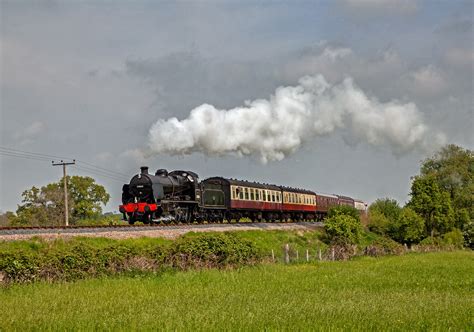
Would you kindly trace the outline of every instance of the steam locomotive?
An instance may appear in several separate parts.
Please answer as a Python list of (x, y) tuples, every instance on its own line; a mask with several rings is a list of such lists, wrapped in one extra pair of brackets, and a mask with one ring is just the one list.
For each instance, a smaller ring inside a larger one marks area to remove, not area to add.
[(234, 220), (238, 221), (243, 218), (248, 218), (253, 221), (263, 221), (290, 220), (297, 221), (322, 220), (332, 206), (343, 205), (352, 206), (364, 213), (367, 205), (362, 201), (353, 199), (347, 196), (323, 194), (308, 190), (239, 180), (221, 177), (213, 177), (200, 181), (197, 174), (191, 171), (177, 170), (169, 172), (165, 169), (159, 169), (153, 174), (149, 174), (148, 167), (144, 166), (139, 174), (135, 175), (128, 184), (123, 185), (122, 194), (122, 204), (118, 207), (124, 219), (133, 224), (138, 221), (148, 224), (159, 222), (170, 223), (168, 222), (189, 223), (196, 221), (221, 222), (225, 220)]

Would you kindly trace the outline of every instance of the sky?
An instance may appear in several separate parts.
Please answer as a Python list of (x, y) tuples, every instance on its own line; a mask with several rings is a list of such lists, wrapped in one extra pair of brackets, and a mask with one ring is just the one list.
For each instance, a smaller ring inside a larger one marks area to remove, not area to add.
[[(447, 142), (474, 149), (474, 103), (473, 98), (474, 62), (474, 1), (356, 0), (280, 2), (252, 1), (159, 2), (151, 1), (0, 1), (0, 150), (0, 211), (16, 210), (24, 190), (59, 180), (63, 170), (51, 166), (51, 161), (68, 158), (78, 160), (77, 166), (68, 167), (68, 174), (93, 176), (112, 196), (104, 211), (117, 211), (123, 185), (145, 164), (152, 170), (163, 168), (193, 170), (203, 179), (212, 176), (222, 176), (299, 187), (327, 193), (344, 194), (370, 202), (382, 197), (391, 197), (403, 204), (409, 199), (410, 178), (418, 173), (420, 162)], [(5, 153), (5, 148), (42, 154), (39, 158), (18, 158)]]

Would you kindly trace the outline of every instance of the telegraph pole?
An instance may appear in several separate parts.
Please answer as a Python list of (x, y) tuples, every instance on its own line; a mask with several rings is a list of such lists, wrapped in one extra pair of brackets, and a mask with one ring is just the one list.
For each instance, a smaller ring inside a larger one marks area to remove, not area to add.
[(69, 226), (68, 204), (67, 185), (67, 177), (66, 166), (69, 165), (74, 165), (75, 163), (75, 159), (71, 162), (64, 162), (62, 159), (60, 162), (56, 163), (55, 164), (53, 160), (52, 162), (52, 166), (63, 166), (63, 178), (64, 194), (65, 214), (65, 226)]

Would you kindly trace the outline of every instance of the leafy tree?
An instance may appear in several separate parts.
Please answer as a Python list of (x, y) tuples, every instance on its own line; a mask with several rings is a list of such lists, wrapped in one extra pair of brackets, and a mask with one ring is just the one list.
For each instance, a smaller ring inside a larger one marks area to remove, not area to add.
[[(64, 203), (63, 180), (38, 188), (34, 186), (30, 189), (22, 192), (22, 205), (18, 205), (17, 213), (16, 224), (31, 225), (59, 225), (63, 224), (64, 216)], [(110, 198), (104, 187), (95, 183), (95, 180), (89, 177), (75, 176), (67, 177), (68, 185), (68, 207), (72, 222), (84, 218), (98, 217), (102, 211), (101, 204), (106, 204)]]
[[(474, 152), (468, 149), (464, 149), (455, 145), (447, 145), (432, 157), (423, 161), (421, 168), (421, 175), (433, 177), (441, 190), (449, 193), (453, 208), (456, 212), (456, 225), (461, 228), (474, 219)], [(469, 218), (467, 218), (465, 212), (457, 212), (461, 210), (467, 211)]]
[(465, 225), (463, 232), (464, 241), (464, 245), (469, 248), (474, 250), (474, 222), (470, 221), (467, 225)]
[(77, 176), (73, 176), (68, 179), (68, 187), (71, 199), (74, 203), (73, 212), (73, 217), (77, 219), (92, 218), (99, 216), (102, 212), (102, 204), (106, 205), (110, 198), (110, 196), (102, 185), (96, 184), (94, 179), (90, 177)]
[(349, 215), (337, 214), (329, 217), (325, 220), (325, 231), (332, 243), (347, 245), (345, 244), (354, 244), (359, 242), (362, 231), (362, 226), (359, 220)]
[(400, 243), (404, 243), (411, 244), (419, 242), (424, 236), (425, 228), (425, 222), (423, 218), (410, 208), (405, 207), (401, 211), (398, 218), (392, 226), (390, 232), (390, 236), (395, 240)]
[(376, 210), (370, 211), (369, 209), (368, 222), (368, 229), (373, 232), (379, 234), (383, 235), (388, 234), (390, 229), (391, 223), (389, 219), (382, 213), (380, 211)]
[(344, 215), (353, 217), (355, 219), (360, 223), (360, 213), (358, 210), (353, 207), (345, 205), (341, 205), (339, 206), (335, 206), (329, 209), (327, 217), (329, 218), (340, 215)]
[(388, 198), (378, 199), (373, 203), (370, 206), (368, 210), (369, 214), (369, 225), (368, 223), (369, 230), (379, 234), (386, 235), (390, 233), (393, 226), (397, 221), (400, 215), (402, 209), (401, 208), (396, 200)]
[(440, 190), (436, 180), (433, 176), (416, 176), (412, 182), (411, 191), (411, 199), (407, 206), (424, 218), (427, 232), (433, 237), (435, 233), (442, 234), (450, 230), (454, 224), (454, 213), (451, 204), (451, 200), (448, 193)]
[(0, 211), (0, 226), (9, 226), (14, 224), (15, 222), (16, 215), (12, 212), (10, 211), (6, 211), (8, 212), (2, 213)]
[(378, 199), (370, 205), (369, 209), (369, 213), (379, 212), (383, 215), (392, 223), (396, 221), (399, 217), (401, 211), (401, 207), (395, 199), (385, 198), (383, 199)]
[(17, 216), (15, 223), (22, 225), (57, 225), (62, 224), (61, 220), (63, 219), (64, 211), (64, 199), (60, 188), (55, 184), (50, 184), (39, 189), (34, 186), (30, 189), (23, 192), (22, 195), (22, 205), (19, 205), (16, 212)]

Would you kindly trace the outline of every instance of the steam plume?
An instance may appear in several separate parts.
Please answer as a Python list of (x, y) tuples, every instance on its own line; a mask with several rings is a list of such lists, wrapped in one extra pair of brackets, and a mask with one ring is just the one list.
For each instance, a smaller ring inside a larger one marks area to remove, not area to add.
[(320, 136), (340, 132), (349, 143), (365, 142), (377, 146), (386, 145), (396, 154), (401, 154), (416, 148), (426, 148), (434, 142), (442, 143), (442, 135), (432, 135), (428, 127), (424, 123), (415, 103), (401, 103), (397, 101), (382, 103), (375, 98), (369, 97), (348, 78), (339, 84), (330, 85), (322, 75), (301, 77), (297, 86), (279, 87), (269, 99), (260, 99), (246, 102), (244, 106), (226, 110), (220, 110), (209, 104), (204, 104), (193, 109), (185, 120), (179, 120), (174, 117), (167, 120), (158, 120), (149, 130), (149, 145), (152, 153), (185, 154), (201, 152), (207, 155), (235, 154), (248, 156), (253, 155), (259, 156), (263, 163), (282, 159), (298, 150), (303, 144)]

